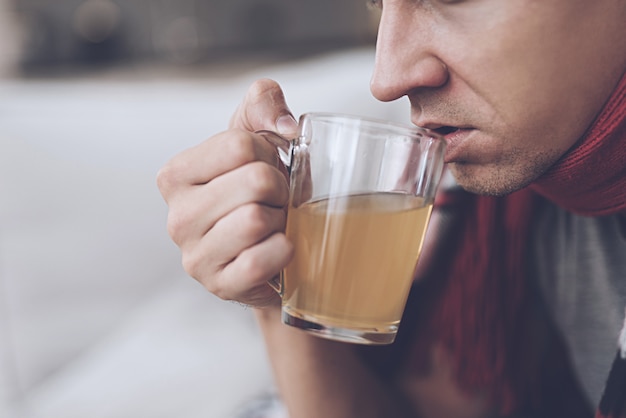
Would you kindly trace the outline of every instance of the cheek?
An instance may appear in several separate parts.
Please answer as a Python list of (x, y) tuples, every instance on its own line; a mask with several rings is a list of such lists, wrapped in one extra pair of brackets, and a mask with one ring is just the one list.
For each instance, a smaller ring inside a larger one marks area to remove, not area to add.
[(559, 82), (557, 76), (548, 76), (550, 69), (529, 68), (513, 60), (487, 64), (479, 62), (472, 67), (472, 74), (466, 74), (464, 78), (479, 105), (474, 107), (478, 124), (478, 128), (495, 137), (504, 138), (504, 148), (548, 148), (553, 152), (557, 150), (563, 153), (572, 146), (584, 132), (593, 117), (593, 113), (580, 106), (572, 95), (569, 85)]
[(589, 93), (581, 91), (581, 83), (590, 84), (580, 73), (572, 70), (569, 56), (554, 57), (567, 53), (543, 25), (520, 25), (519, 20), (502, 21), (488, 32), (475, 33), (463, 39), (459, 36), (457, 46), (447, 56), (450, 66), (475, 99), (480, 105), (474, 107), (484, 128), (497, 130), (497, 136), (510, 131), (522, 134), (526, 141), (539, 141), (537, 137), (545, 137), (548, 132), (555, 148), (567, 149), (580, 137), (593, 118), (596, 105)]
[[(452, 107), (462, 119), (471, 122), (478, 132), (466, 149), (465, 161), (472, 162), (475, 166), (459, 166), (458, 170), (466, 182), (475, 182), (473, 189), (481, 184), (488, 184), (489, 193), (500, 193), (526, 184), (540, 174), (570, 148), (584, 130), (584, 124), (571, 124), (571, 116), (565, 108), (567, 104), (567, 96), (561, 93), (561, 87), (529, 76), (525, 71), (504, 61), (485, 64), (485, 60), (476, 60), (461, 68), (468, 69), (465, 73), (457, 75), (450, 85), (448, 98), (457, 105)], [(499, 180), (503, 183), (501, 190), (498, 184)]]
[(560, 156), (573, 146), (584, 133), (593, 116), (572, 106), (567, 100), (568, 95), (551, 86), (536, 84), (530, 89), (512, 85), (510, 89), (504, 89), (501, 97), (497, 98), (498, 102), (494, 104), (498, 110), (497, 121), (493, 125), (497, 135), (504, 139), (505, 147), (523, 149)]

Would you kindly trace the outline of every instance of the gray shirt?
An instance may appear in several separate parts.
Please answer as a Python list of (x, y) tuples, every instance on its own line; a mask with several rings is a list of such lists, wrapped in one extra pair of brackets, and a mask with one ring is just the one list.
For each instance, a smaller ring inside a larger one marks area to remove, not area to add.
[(548, 309), (560, 330), (568, 348), (575, 373), (591, 405), (598, 405), (614, 358), (617, 351), (620, 331), (623, 327), (626, 303), (626, 240), (617, 215), (596, 218), (577, 216), (551, 205), (545, 205), (533, 226), (531, 242), (531, 266)]

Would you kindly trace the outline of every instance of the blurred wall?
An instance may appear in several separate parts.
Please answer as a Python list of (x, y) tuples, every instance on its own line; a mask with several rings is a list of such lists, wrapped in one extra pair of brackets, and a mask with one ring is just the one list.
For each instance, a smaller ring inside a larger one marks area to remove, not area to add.
[(375, 29), (364, 0), (87, 0), (0, 0), (5, 2), (12, 1), (13, 12), (19, 15), (20, 26), (23, 32), (21, 66), (27, 68), (73, 63), (95, 63), (153, 59), (177, 63), (189, 63), (206, 60), (235, 52), (283, 49), (293, 51), (351, 45), (372, 41)]

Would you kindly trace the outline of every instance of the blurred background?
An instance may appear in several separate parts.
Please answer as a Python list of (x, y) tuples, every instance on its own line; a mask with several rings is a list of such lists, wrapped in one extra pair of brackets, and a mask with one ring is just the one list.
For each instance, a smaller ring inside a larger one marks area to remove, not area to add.
[(250, 418), (250, 408), (274, 390), (262, 342), (250, 310), (215, 298), (182, 271), (179, 253), (165, 232), (167, 210), (154, 183), (157, 170), (173, 155), (226, 128), (228, 119), (253, 79), (272, 77), (282, 84), (294, 114), (317, 110), (347, 112), (408, 122), (408, 107), (403, 103), (381, 104), (371, 97), (368, 86), (373, 62), (377, 15), (357, 0), (0, 0), (0, 418), (161, 418)]

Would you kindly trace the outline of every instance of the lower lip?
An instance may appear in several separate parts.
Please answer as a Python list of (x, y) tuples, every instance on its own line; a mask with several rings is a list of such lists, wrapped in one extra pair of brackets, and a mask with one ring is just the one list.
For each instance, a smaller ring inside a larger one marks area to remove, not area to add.
[(447, 144), (444, 162), (449, 163), (460, 162), (462, 144), (463, 144), (474, 130), (475, 129), (460, 129), (444, 136)]

